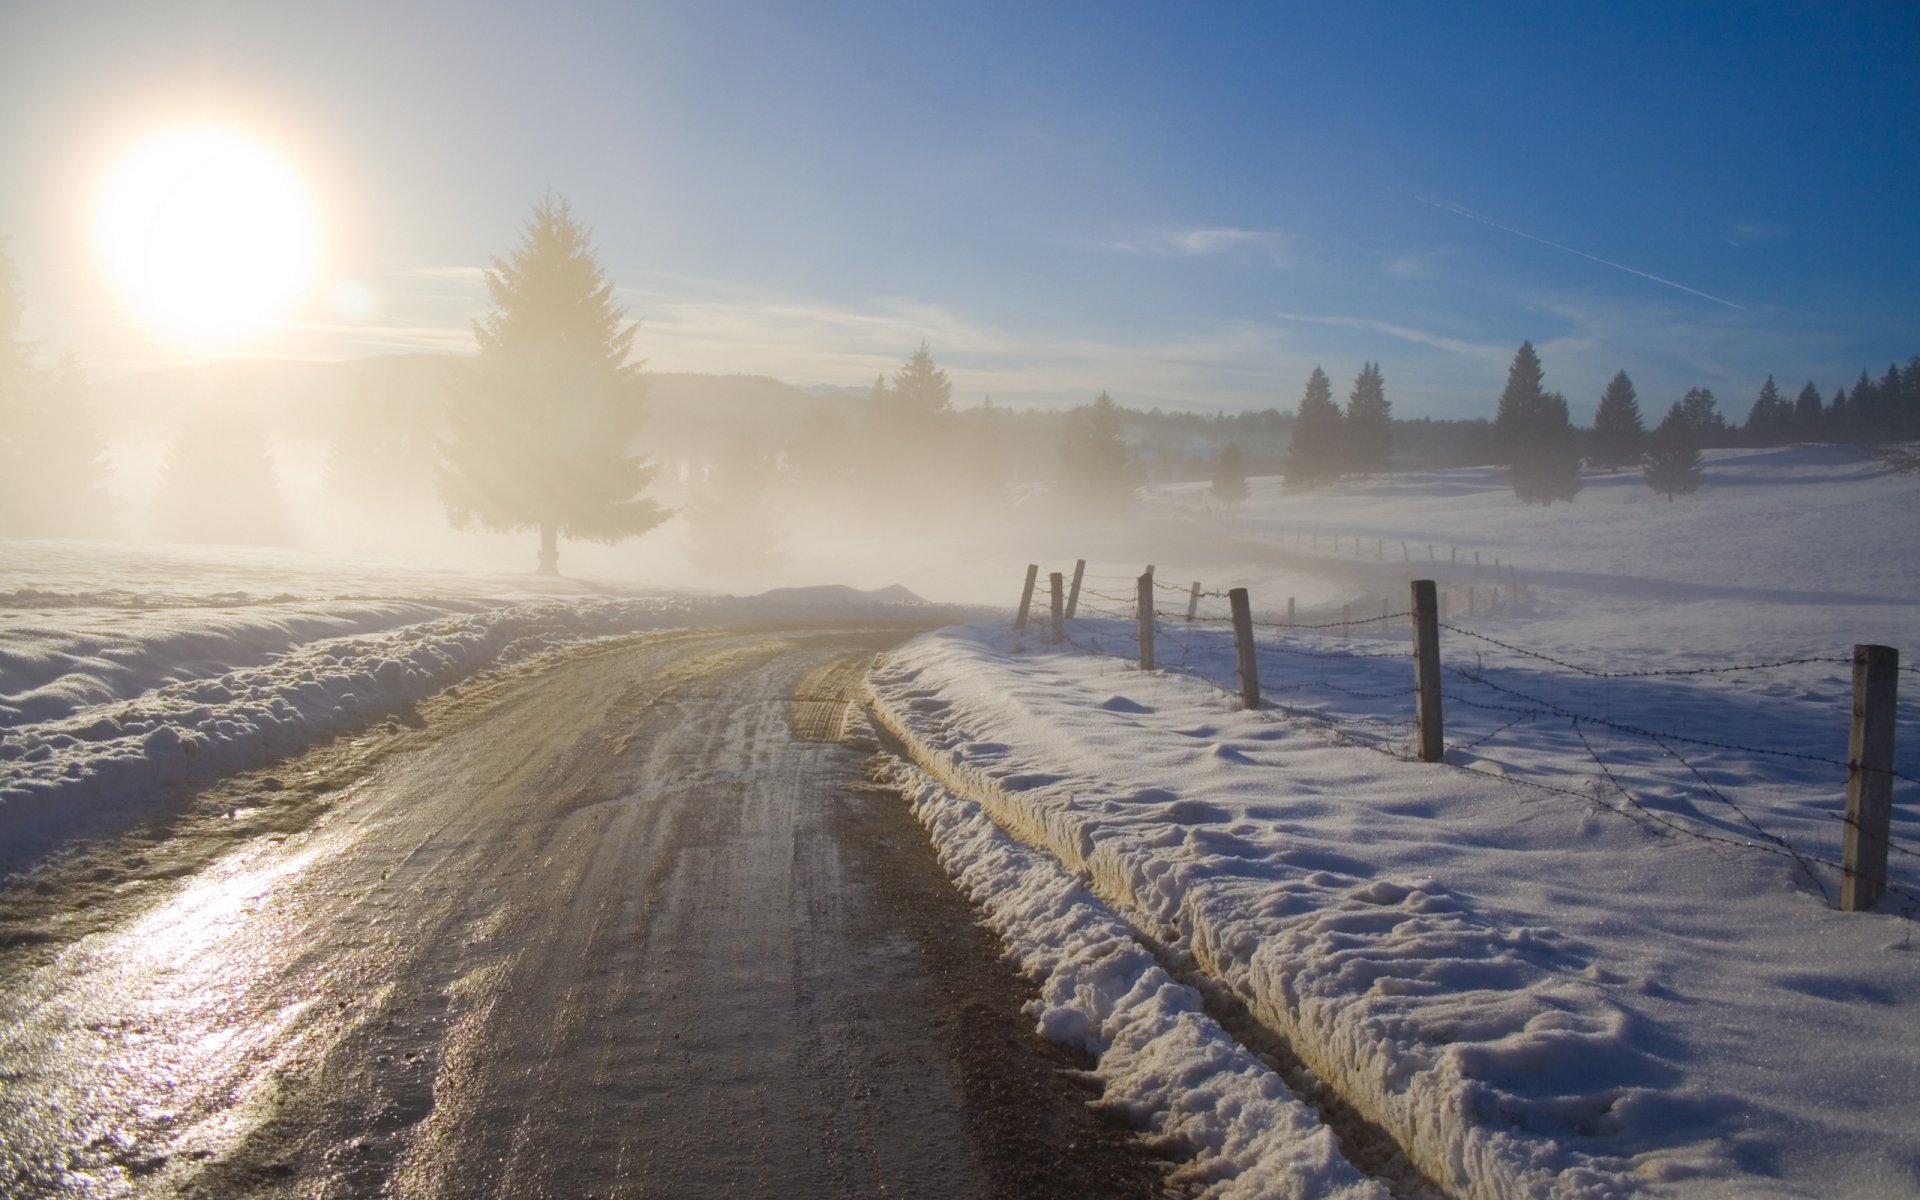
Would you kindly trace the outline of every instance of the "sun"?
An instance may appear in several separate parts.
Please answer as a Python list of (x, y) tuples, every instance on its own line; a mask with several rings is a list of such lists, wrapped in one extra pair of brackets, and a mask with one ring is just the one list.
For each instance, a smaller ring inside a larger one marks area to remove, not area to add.
[(161, 332), (187, 345), (205, 348), (246, 340), (286, 317), (311, 286), (318, 259), (319, 227), (315, 206), (301, 178), (283, 159), (250, 137), (220, 126), (202, 125), (171, 129), (151, 135), (128, 150), (113, 166), (97, 195), (95, 241), (105, 270), (128, 304)]

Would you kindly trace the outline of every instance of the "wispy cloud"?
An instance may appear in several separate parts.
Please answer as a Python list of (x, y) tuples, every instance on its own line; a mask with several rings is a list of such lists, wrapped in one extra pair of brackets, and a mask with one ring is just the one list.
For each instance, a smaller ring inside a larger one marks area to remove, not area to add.
[(1126, 253), (1166, 257), (1248, 256), (1265, 258), (1280, 268), (1291, 265), (1296, 238), (1284, 231), (1247, 229), (1223, 226), (1190, 226), (1186, 227), (1166, 227), (1139, 231), (1100, 243), (1105, 248)]
[(1588, 260), (1739, 311), (1747, 311), (1743, 305), (1636, 268), (1612, 261), (1592, 254), (1536, 235), (1481, 215), (1454, 203), (1422, 197), (1415, 198), (1434, 208), (1487, 226)]
[(1283, 321), (1365, 331), (1488, 363), (1503, 363), (1512, 357), (1513, 346), (1475, 342), (1367, 317), (1318, 315), (1275, 311), (1274, 316)]

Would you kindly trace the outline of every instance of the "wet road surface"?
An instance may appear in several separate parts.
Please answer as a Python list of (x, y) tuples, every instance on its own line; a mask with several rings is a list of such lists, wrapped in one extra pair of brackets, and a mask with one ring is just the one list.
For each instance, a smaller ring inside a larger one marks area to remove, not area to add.
[[(378, 741), (323, 750), (236, 782), (143, 852), (108, 844), (0, 905), (0, 925), (16, 934), (0, 955), (0, 1196), (1117, 1196), (1158, 1194), (1159, 1170), (1137, 1140), (1085, 1105), (1092, 1094), (1017, 1012), (1026, 994), (935, 865), (924, 837), (897, 798), (863, 785), (863, 752), (838, 741), (849, 692), (869, 658), (898, 632), (666, 635), (608, 645), (434, 707)], [(148, 861), (210, 844), (194, 830), (280, 812), (282, 828), (237, 837), (168, 878)]]

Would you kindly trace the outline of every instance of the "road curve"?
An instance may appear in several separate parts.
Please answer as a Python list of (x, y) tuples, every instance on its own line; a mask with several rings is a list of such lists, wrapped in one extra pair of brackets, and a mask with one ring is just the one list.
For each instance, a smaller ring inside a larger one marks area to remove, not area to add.
[(36, 912), (90, 912), (79, 928), (0, 949), (0, 1193), (9, 1196), (1121, 1196), (1157, 1194), (1160, 1171), (1135, 1140), (1092, 1112), (1060, 1053), (1036, 1041), (1018, 1012), (1023, 993), (938, 868), (900, 801), (862, 785), (862, 753), (837, 740), (849, 684), (898, 631), (659, 635), (605, 645), (427, 712), (346, 773), (336, 746), (281, 765), (214, 802), (307, 814), (232, 844), (156, 886), (108, 886), (126, 846), (104, 846), (37, 885)]

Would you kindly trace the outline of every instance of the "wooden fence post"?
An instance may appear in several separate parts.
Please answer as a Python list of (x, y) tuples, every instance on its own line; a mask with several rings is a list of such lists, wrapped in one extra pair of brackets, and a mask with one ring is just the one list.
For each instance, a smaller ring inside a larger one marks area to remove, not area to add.
[(1480, 552), (1476, 550), (1474, 553), (1474, 568), (1477, 573), (1481, 568), (1481, 563)]
[(1260, 690), (1249, 599), (1247, 588), (1235, 588), (1228, 591), (1234, 632), (1239, 683), (1244, 707), (1250, 710), (1259, 708), (1260, 702)]
[(1476, 589), (1472, 584), (1467, 589), (1467, 611), (1470, 618), (1476, 614)]
[(1436, 586), (1433, 580), (1416, 580), (1411, 583), (1416, 681), (1416, 719), (1419, 758), (1425, 762), (1439, 762), (1443, 759), (1444, 750)]
[(1389, 599), (1383, 595), (1381, 603), (1381, 618), (1383, 622), (1389, 617)]
[(1352, 607), (1350, 603), (1343, 604), (1342, 613), (1342, 619), (1341, 636), (1343, 640), (1350, 636), (1351, 613)]
[(1067, 599), (1064, 616), (1068, 619), (1074, 618), (1076, 611), (1086, 564), (1086, 559), (1077, 559), (1073, 573), (1070, 589)]
[(1438, 607), (1439, 617), (1443, 622), (1448, 618), (1449, 599), (1449, 593), (1443, 590), (1439, 592), (1438, 599)]
[(1037, 577), (1038, 568), (1037, 564), (1028, 564), (1026, 571), (1021, 599), (1013, 628), (1015, 632), (1023, 631), (1027, 624), (1034, 589)]
[(1154, 656), (1153, 601), (1153, 576), (1150, 570), (1137, 578), (1137, 612), (1140, 667), (1143, 672), (1155, 670)]
[(1434, 546), (1432, 544), (1428, 544), (1427, 548), (1429, 556), (1429, 562), (1433, 563), (1437, 562)]
[(1400, 544), (1403, 552), (1403, 561), (1410, 563), (1411, 559), (1409, 550), (1406, 542), (1403, 539)]
[(1289, 595), (1287, 605), (1287, 623), (1290, 627), (1295, 624), (1296, 614), (1296, 598)]
[(1843, 851), (1841, 911), (1856, 912), (1869, 910), (1884, 892), (1890, 838), (1897, 696), (1898, 654), (1894, 648), (1861, 643), (1853, 648), (1854, 683)]
[(1196, 618), (1197, 607), (1201, 592), (1201, 581), (1193, 581), (1185, 620), (1190, 623)]
[(1051, 644), (1058, 645), (1064, 641), (1064, 581), (1062, 572), (1050, 572), (1051, 626)]

